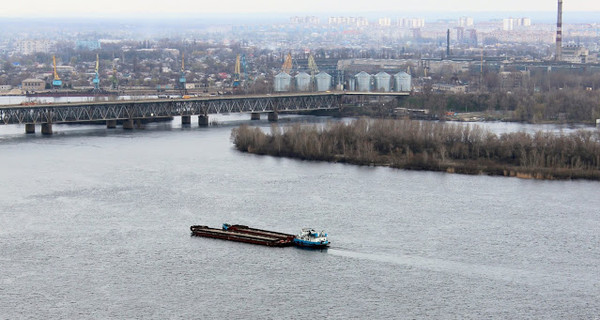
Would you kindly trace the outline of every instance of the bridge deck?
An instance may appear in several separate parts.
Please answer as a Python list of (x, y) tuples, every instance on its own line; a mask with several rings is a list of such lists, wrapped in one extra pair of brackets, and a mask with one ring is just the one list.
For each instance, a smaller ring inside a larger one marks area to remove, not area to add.
[(0, 106), (0, 124), (45, 123), (61, 123), (154, 118), (180, 116), (203, 115), (225, 113), (248, 113), (287, 112), (332, 109), (338, 109), (344, 96), (408, 96), (409, 92), (320, 92), (318, 93), (284, 93), (253, 95), (238, 95), (183, 98), (179, 99), (123, 100), (113, 101), (79, 102), (55, 104), (47, 104)]

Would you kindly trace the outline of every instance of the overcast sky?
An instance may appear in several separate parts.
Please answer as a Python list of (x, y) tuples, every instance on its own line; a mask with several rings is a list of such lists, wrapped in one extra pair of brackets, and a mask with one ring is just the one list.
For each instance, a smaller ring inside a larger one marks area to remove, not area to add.
[[(403, 13), (420, 12), (440, 12), (447, 11), (455, 14), (461, 12), (496, 11), (509, 12), (543, 12), (556, 11), (557, 5), (557, 0), (504, 0), (500, 1), (480, 0), (410, 0), (346, 0), (342, 1), (324, 0), (247, 0), (243, 1), (235, 0), (215, 0), (211, 1), (195, 0), (107, 0), (96, 1), (75, 0), (30, 0), (26, 1), (13, 1), (4, 4), (0, 10), (0, 16), (8, 17), (81, 16), (81, 15), (103, 17), (115, 15), (132, 15), (149, 14), (154, 15), (180, 13), (193, 14), (228, 13), (232, 14), (249, 13), (320, 14), (338, 14), (351, 13), (356, 15), (372, 12), (387, 12), (391, 16), (397, 16)], [(600, 0), (564, 0), (564, 11), (600, 11)]]

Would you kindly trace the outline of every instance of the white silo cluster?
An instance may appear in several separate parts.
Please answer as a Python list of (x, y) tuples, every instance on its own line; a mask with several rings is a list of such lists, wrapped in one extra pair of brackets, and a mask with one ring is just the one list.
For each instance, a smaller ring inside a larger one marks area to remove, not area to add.
[[(412, 76), (406, 72), (398, 72), (392, 76), (386, 72), (380, 72), (374, 75), (362, 71), (347, 80), (348, 87), (346, 89), (350, 91), (369, 92), (408, 92), (412, 90)], [(282, 71), (274, 77), (274, 92), (305, 92), (314, 91), (323, 92), (331, 89), (333, 77), (325, 72), (321, 72), (314, 76), (314, 77), (305, 72), (299, 72), (294, 77)]]
[[(275, 76), (274, 83), (274, 92), (282, 92), (297, 91), (301, 92), (316, 91), (327, 91), (331, 89), (332, 76), (324, 72), (321, 72), (313, 77), (305, 72), (300, 72), (293, 77), (285, 72), (281, 72)], [(292, 78), (294, 79), (293, 86), (292, 85)]]
[(348, 89), (351, 91), (370, 92), (368, 91), (381, 92), (389, 92), (393, 91), (398, 92), (406, 92), (411, 91), (412, 87), (411, 84), (412, 78), (407, 72), (399, 72), (392, 77), (391, 75), (385, 72), (380, 72), (374, 75), (370, 75), (366, 72), (362, 71), (348, 80)]

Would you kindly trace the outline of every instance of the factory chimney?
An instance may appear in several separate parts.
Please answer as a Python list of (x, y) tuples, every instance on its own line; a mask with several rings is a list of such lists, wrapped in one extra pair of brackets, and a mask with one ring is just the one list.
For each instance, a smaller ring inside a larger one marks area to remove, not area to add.
[(447, 42), (446, 55), (449, 56), (450, 56), (450, 29), (448, 29), (447, 32)]
[(562, 10), (563, 0), (558, 0), (558, 8), (557, 21), (556, 42), (556, 49), (555, 60), (557, 61), (561, 61), (562, 59)]

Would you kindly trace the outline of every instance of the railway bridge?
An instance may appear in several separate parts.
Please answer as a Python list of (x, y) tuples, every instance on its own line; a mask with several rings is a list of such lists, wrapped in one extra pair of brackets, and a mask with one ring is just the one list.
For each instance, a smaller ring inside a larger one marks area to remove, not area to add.
[(409, 96), (409, 92), (324, 92), (322, 93), (297, 93), (204, 97), (181, 99), (125, 100), (98, 102), (0, 106), (0, 124), (8, 125), (13, 124), (25, 124), (25, 133), (34, 133), (37, 124), (41, 125), (42, 134), (52, 134), (52, 124), (67, 123), (92, 123), (105, 122), (108, 128), (115, 128), (118, 122), (123, 124), (124, 129), (133, 129), (135, 124), (144, 121), (154, 121), (162, 119), (171, 119), (176, 116), (180, 116), (183, 124), (191, 124), (191, 116), (198, 116), (198, 125), (208, 125), (209, 114), (238, 113), (250, 113), (253, 120), (260, 119), (260, 113), (267, 113), (269, 120), (276, 121), (279, 113), (316, 110), (339, 109), (345, 101), (360, 99), (367, 97), (394, 97), (399, 98)]

